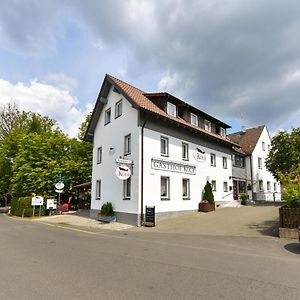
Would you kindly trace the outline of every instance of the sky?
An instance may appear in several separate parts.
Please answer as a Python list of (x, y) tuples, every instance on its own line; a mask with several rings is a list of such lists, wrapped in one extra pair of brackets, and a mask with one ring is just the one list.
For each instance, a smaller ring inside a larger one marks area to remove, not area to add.
[(151, 0), (25, 0), (1, 0), (0, 19), (0, 107), (12, 101), (23, 110), (37, 112), (55, 119), (63, 130), (72, 137), (76, 137), (81, 123), (93, 108), (105, 74), (110, 74), (147, 92), (166, 91), (231, 125), (233, 131), (239, 131), (241, 126), (250, 127), (266, 124), (272, 134), (282, 129), (288, 131), (300, 125), (300, 6), (297, 0)]

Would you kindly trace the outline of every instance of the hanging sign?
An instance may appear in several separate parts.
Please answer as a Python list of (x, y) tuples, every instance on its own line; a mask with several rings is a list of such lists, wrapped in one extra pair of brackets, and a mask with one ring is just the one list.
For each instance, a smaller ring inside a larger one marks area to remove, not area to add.
[(127, 180), (131, 175), (131, 171), (130, 168), (124, 165), (119, 165), (121, 166), (117, 166), (116, 171), (116, 175), (119, 179), (123, 180)]
[(198, 147), (195, 147), (197, 148), (193, 151), (193, 155), (195, 159), (199, 162), (205, 162), (206, 160), (206, 158), (205, 151)]
[(31, 205), (34, 206), (39, 206), (43, 205), (43, 200), (44, 200), (42, 196), (34, 196), (33, 198), (32, 196), (32, 201)]

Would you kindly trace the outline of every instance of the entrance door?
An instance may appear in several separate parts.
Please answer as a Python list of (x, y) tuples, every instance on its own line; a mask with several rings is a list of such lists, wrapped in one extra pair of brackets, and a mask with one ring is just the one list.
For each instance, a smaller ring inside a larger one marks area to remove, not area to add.
[(238, 186), (238, 182), (237, 180), (233, 180), (233, 196), (234, 200), (238, 200), (239, 196)]

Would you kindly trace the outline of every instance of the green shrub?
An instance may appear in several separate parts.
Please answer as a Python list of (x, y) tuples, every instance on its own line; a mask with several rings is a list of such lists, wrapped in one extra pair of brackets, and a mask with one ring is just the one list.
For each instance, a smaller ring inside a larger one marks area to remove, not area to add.
[(288, 183), (290, 184), (286, 184), (284, 189), (283, 198), (287, 203), (288, 207), (293, 208), (300, 208), (300, 184), (298, 183)]
[(214, 196), (212, 191), (212, 187), (210, 183), (207, 180), (205, 187), (204, 186), (204, 191), (202, 199), (205, 200), (206, 200), (210, 203), (214, 203)]
[(101, 208), (101, 215), (106, 216), (113, 216), (114, 214), (114, 212), (113, 207), (111, 202), (107, 202), (103, 204)]
[[(11, 202), (11, 209), (10, 214), (16, 216), (23, 217), (31, 217), (33, 214), (33, 206), (31, 205), (32, 201), (32, 198), (33, 197), (30, 196), (26, 197), (14, 198)], [(41, 211), (40, 212), (40, 207), (38, 206), (35, 207), (35, 215), (38, 216), (39, 214), (44, 215), (45, 215), (46, 207), (46, 201), (44, 197), (44, 203), (41, 207)]]
[(240, 194), (240, 197), (241, 205), (247, 205), (247, 202), (248, 198), (247, 194)]

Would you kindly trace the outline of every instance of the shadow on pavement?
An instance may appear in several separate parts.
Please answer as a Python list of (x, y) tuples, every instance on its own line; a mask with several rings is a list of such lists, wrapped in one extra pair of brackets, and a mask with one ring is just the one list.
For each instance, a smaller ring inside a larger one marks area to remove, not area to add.
[(299, 242), (297, 243), (290, 243), (285, 245), (284, 247), (286, 250), (295, 254), (300, 254), (300, 244)]
[(267, 236), (278, 237), (279, 235), (279, 224), (278, 219), (274, 219), (276, 220), (269, 220), (256, 224), (252, 224), (248, 225), (249, 228), (257, 231), (261, 234)]

